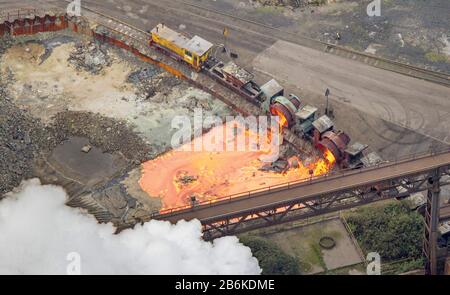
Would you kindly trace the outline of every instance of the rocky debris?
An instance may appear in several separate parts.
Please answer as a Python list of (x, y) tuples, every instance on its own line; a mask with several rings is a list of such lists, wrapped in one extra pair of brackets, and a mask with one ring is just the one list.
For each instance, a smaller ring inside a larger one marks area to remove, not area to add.
[(177, 182), (183, 184), (183, 185), (187, 185), (194, 182), (198, 179), (198, 177), (189, 175), (184, 175), (186, 176), (183, 176), (177, 179)]
[(40, 57), (40, 64), (41, 64), (47, 60), (51, 55), (54, 49), (63, 44), (69, 43), (71, 42), (75, 42), (76, 40), (73, 36), (63, 35), (57, 35), (55, 36), (50, 36), (50, 37), (39, 40), (39, 38), (37, 42), (43, 45), (45, 49), (45, 50), (44, 54)]
[(198, 180), (198, 176), (188, 174), (190, 173), (186, 171), (179, 171), (177, 174), (176, 179), (176, 183), (177, 183), (182, 186), (187, 186), (192, 183), (193, 183)]
[(90, 143), (99, 148), (104, 152), (120, 152), (129, 160), (134, 163), (139, 163), (150, 158), (150, 154), (151, 150), (143, 140), (129, 127), (125, 121), (120, 121), (115, 119), (104, 117), (98, 114), (87, 112), (66, 111), (57, 114), (53, 119), (52, 128), (58, 141), (61, 142), (67, 139), (71, 136), (76, 136), (88, 138)]
[(32, 173), (32, 167), (34, 158), (38, 155), (40, 151), (56, 145), (54, 138), (49, 131), (40, 121), (29, 116), (25, 111), (21, 110), (3, 97), (0, 97), (0, 192), (0, 196), (18, 186), (22, 180), (30, 177)]
[(14, 43), (14, 39), (9, 35), (5, 35), (0, 38), (0, 55), (1, 55), (6, 52), (7, 49), (11, 47)]
[(10, 68), (7, 68), (5, 72), (0, 72), (0, 99), (4, 99), (9, 100), (10, 98), (10, 94), (8, 91), (8, 85), (14, 83), (14, 76)]
[(327, 4), (333, 2), (335, 2), (335, 0), (253, 0), (253, 1), (265, 6), (277, 6), (284, 7), (299, 8), (309, 6), (317, 6)]
[(127, 82), (135, 85), (138, 90), (137, 96), (140, 101), (148, 100), (155, 96), (158, 92), (163, 94), (163, 96), (168, 95), (171, 90), (176, 86), (182, 83), (182, 81), (176, 77), (166, 72), (163, 72), (161, 69), (154, 66), (150, 66), (131, 73), (127, 78)]
[(89, 153), (91, 151), (92, 147), (93, 146), (87, 145), (86, 145), (82, 147), (81, 150), (81, 151), (85, 153)]
[(284, 160), (278, 160), (272, 163), (268, 164), (267, 164), (263, 166), (258, 170), (263, 171), (272, 171), (278, 173), (283, 173), (287, 171), (290, 168), (289, 163), (288, 161)]
[(89, 42), (85, 43), (79, 42), (74, 47), (74, 49), (71, 53), (68, 61), (75, 66), (78, 70), (83, 69), (94, 74), (98, 74), (102, 69), (111, 65), (112, 61), (108, 54), (107, 50), (103, 47), (98, 44), (94, 42)]
[(146, 100), (152, 98), (156, 93), (156, 86), (158, 83), (159, 79), (155, 79), (153, 78), (161, 73), (160, 69), (153, 66), (149, 66), (149, 67), (133, 72), (127, 77), (127, 82), (135, 85), (139, 90), (138, 97), (142, 100)]
[(141, 83), (142, 83), (151, 79), (161, 73), (162, 71), (161, 69), (154, 66), (149, 66), (149, 67), (141, 69), (130, 74), (129, 75), (127, 79), (127, 82), (136, 84)]
[[(91, 196), (83, 196), (85, 202), (88, 201), (87, 206), (80, 206), (80, 207), (88, 209), (92, 207), (101, 208), (101, 210), (98, 210), (97, 218), (100, 222), (112, 222), (117, 227), (121, 227), (130, 224), (130, 225), (138, 223), (145, 217), (151, 214), (151, 209), (146, 206), (127, 194), (125, 189), (122, 185), (114, 184), (114, 185), (102, 188)], [(79, 204), (75, 205), (79, 206)]]

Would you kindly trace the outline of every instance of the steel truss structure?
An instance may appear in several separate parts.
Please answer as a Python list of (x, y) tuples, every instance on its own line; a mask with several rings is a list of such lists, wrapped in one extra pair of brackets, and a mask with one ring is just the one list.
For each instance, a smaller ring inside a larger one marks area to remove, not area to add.
[(444, 166), (439, 168), (409, 176), (391, 179), (369, 185), (357, 186), (316, 196), (299, 199), (293, 199), (289, 201), (270, 205), (228, 215), (201, 220), (203, 227), (205, 240), (211, 240), (222, 236), (242, 233), (247, 231), (329, 213), (351, 208), (391, 198), (403, 198), (417, 192), (428, 191), (425, 219), (424, 248), (424, 254), (427, 260), (427, 273), (435, 274), (437, 270), (437, 227), (439, 219), (439, 187), (450, 184), (450, 166)]

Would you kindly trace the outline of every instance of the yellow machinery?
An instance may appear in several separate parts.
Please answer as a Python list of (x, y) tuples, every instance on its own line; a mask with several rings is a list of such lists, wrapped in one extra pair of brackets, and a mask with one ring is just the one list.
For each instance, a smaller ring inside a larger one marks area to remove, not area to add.
[(202, 66), (207, 59), (212, 49), (213, 44), (197, 35), (190, 39), (182, 34), (175, 31), (162, 24), (158, 24), (151, 32), (151, 44), (162, 49), (178, 60), (183, 60), (199, 71), (201, 70)]

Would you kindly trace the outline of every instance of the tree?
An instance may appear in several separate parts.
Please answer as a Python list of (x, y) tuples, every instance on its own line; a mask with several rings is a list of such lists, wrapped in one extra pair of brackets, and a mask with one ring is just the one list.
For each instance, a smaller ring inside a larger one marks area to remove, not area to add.
[(262, 270), (262, 275), (296, 275), (300, 274), (299, 265), (297, 259), (287, 254), (282, 250), (274, 243), (265, 239), (253, 236), (246, 236), (240, 238), (241, 243), (245, 245), (250, 248), (253, 254), (257, 259)]
[(416, 212), (411, 212), (406, 206), (401, 203), (391, 204), (381, 208), (367, 208), (358, 213), (354, 213), (346, 218), (356, 238), (366, 252), (378, 252), (384, 259), (393, 260), (405, 258), (420, 258), (422, 253), (423, 223), (422, 217)]

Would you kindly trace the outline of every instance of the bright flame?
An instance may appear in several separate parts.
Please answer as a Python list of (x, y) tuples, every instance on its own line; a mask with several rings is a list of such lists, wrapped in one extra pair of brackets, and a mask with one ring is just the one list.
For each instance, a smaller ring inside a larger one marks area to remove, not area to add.
[(273, 109), (274, 115), (278, 116), (279, 118), (280, 133), (284, 127), (285, 129), (288, 125), (288, 123), (286, 118), (282, 112), (277, 109)]
[[(229, 151), (213, 152), (208, 151), (192, 152), (185, 152), (182, 148), (175, 150), (143, 164), (143, 173), (139, 183), (142, 189), (153, 197), (161, 197), (163, 206), (162, 211), (166, 209), (191, 206), (191, 199), (194, 195), (197, 201), (207, 201), (216, 202), (219, 198), (248, 191), (255, 190), (288, 182), (296, 181), (328, 173), (334, 167), (335, 159), (330, 151), (326, 150), (322, 158), (307, 166), (303, 165), (302, 161), (296, 157), (290, 157), (288, 169), (283, 173), (277, 173), (273, 171), (264, 171), (260, 169), (265, 165), (258, 159), (262, 154), (271, 152), (264, 150)], [(193, 140), (189, 145), (195, 146), (196, 140), (204, 140), (221, 133), (224, 134), (228, 132), (226, 125), (214, 128), (206, 134)], [(253, 131), (244, 128), (246, 135), (250, 137), (258, 137)]]

